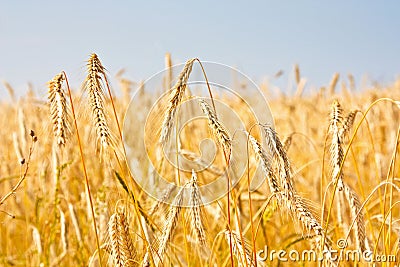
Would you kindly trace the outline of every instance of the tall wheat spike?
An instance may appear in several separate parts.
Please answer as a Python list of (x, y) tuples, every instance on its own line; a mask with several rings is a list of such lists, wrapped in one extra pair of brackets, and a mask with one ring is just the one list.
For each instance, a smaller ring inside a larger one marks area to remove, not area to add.
[(172, 90), (167, 111), (165, 114), (163, 122), (161, 128), (161, 135), (159, 141), (161, 144), (165, 144), (169, 140), (173, 124), (174, 123), (177, 109), (181, 101), (187, 86), (187, 82), (189, 77), (192, 70), (193, 64), (196, 59), (190, 59), (186, 62), (185, 66), (179, 75), (178, 79)]
[(332, 172), (331, 176), (332, 182), (336, 182), (336, 179), (338, 179), (337, 186), (337, 196), (336, 200), (337, 204), (337, 216), (338, 222), (340, 226), (344, 226), (344, 223), (342, 215), (342, 210), (344, 209), (343, 180), (343, 172), (341, 171), (341, 167), (344, 155), (341, 137), (340, 132), (343, 124), (342, 109), (339, 102), (335, 100), (332, 105), (331, 113), (330, 118), (330, 125), (329, 130), (331, 134), (332, 138), (330, 149), (330, 155), (331, 153), (330, 161)]
[(205, 246), (206, 244), (206, 233), (202, 217), (202, 213), (201, 209), (202, 203), (201, 197), (200, 190), (197, 183), (197, 176), (194, 170), (192, 170), (192, 175), (191, 179), (189, 183), (190, 189), (189, 210), (190, 214), (191, 222), (192, 227), (194, 227), (194, 231), (196, 234), (197, 239), (200, 244), (200, 245)]
[(357, 195), (343, 180), (343, 173), (340, 169), (343, 160), (344, 154), (342, 146), (343, 140), (349, 132), (354, 122), (358, 110), (353, 110), (347, 115), (345, 119), (342, 118), (342, 110), (338, 101), (334, 101), (331, 114), (331, 119), (330, 130), (332, 135), (331, 154), (331, 163), (333, 168), (332, 175), (332, 179), (336, 179), (337, 175), (339, 180), (338, 183), (339, 196), (338, 215), (340, 225), (342, 225), (342, 209), (344, 205), (343, 195), (345, 196), (350, 208), (350, 216), (352, 220), (355, 220), (355, 225), (354, 230), (357, 246), (362, 252), (369, 248), (368, 242), (366, 235), (365, 224), (363, 214), (361, 210), (361, 203)]
[(125, 214), (125, 209), (122, 207), (118, 207), (116, 212), (111, 216), (109, 221), (108, 228), (109, 239), (110, 239), (109, 243), (114, 266), (119, 267), (123, 267), (134, 266), (134, 261), (136, 253), (129, 231), (129, 225), (127, 216)]
[(50, 105), (50, 113), (51, 119), (53, 123), (53, 133), (56, 140), (56, 144), (59, 146), (64, 146), (66, 142), (67, 136), (70, 128), (70, 118), (67, 106), (67, 99), (64, 91), (62, 85), (65, 79), (63, 72), (55, 76), (52, 80), (48, 82), (48, 98)]
[[(355, 191), (350, 188), (344, 181), (344, 194), (350, 207), (350, 211), (351, 219), (355, 221), (355, 225), (354, 230), (357, 246), (361, 251), (370, 250), (368, 240), (366, 236), (366, 231), (365, 226), (364, 215), (361, 209), (361, 203), (358, 196)], [(349, 133), (354, 123), (356, 115), (359, 110), (353, 110), (349, 112), (345, 119), (343, 120), (342, 127), (339, 131), (339, 136), (342, 141)]]
[(96, 130), (97, 138), (100, 143), (102, 148), (105, 148), (111, 145), (111, 135), (107, 120), (104, 104), (105, 96), (103, 86), (103, 79), (105, 76), (105, 69), (101, 63), (97, 55), (93, 53), (90, 57), (87, 63), (87, 76), (84, 85), (85, 90), (88, 94), (92, 113), (92, 119)]
[(341, 184), (343, 176), (342, 172), (340, 171), (340, 167), (342, 163), (343, 159), (343, 153), (342, 142), (340, 132), (342, 126), (343, 120), (342, 113), (342, 109), (338, 101), (336, 99), (332, 105), (330, 120), (330, 132), (332, 136), (332, 141), (330, 149), (331, 157), (331, 165), (333, 169), (332, 172), (332, 179), (339, 177), (339, 191), (341, 191)]

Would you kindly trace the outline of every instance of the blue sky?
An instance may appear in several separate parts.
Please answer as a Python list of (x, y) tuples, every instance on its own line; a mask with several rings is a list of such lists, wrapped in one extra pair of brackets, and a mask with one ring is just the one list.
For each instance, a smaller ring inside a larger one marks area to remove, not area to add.
[[(292, 74), (293, 64), (298, 63), (302, 73), (310, 84), (317, 86), (328, 83), (333, 73), (337, 71), (344, 77), (350, 72), (354, 74), (358, 82), (365, 73), (372, 80), (383, 82), (393, 81), (400, 72), (400, 19), (398, 15), (400, 5), (398, 1), (325, 1), (256, 1), (250, 2), (240, 1), (140, 1), (70, 1), (61, 2), (49, 1), (0, 1), (0, 80), (6, 80), (20, 91), (26, 90), (26, 82), (32, 82), (36, 90), (45, 94), (45, 83), (61, 70), (67, 71), (73, 85), (78, 86), (84, 77), (85, 61), (91, 52), (97, 53), (112, 76), (121, 68), (126, 68), (126, 77), (135, 80), (144, 79), (164, 68), (164, 52), (171, 52), (174, 63), (180, 63), (191, 57), (218, 62), (236, 67), (256, 80), (270, 77), (280, 69), (284, 70), (286, 76), (280, 77), (286, 85)], [(0, 96), (4, 96), (4, 87), (0, 84)]]

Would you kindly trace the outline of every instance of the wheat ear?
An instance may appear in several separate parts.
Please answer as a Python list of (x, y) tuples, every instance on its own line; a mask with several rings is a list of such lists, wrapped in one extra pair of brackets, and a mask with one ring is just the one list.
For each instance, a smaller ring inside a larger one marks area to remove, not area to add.
[[(343, 159), (343, 153), (342, 142), (340, 132), (342, 125), (343, 120), (342, 113), (342, 109), (338, 101), (336, 99), (332, 105), (330, 120), (330, 132), (332, 136), (332, 141), (330, 149), (331, 157), (331, 165), (333, 169), (332, 172), (332, 179), (333, 181), (338, 177), (342, 181), (343, 175), (340, 169)], [(343, 190), (339, 186), (339, 191)]]
[(187, 82), (193, 66), (195, 59), (189, 59), (186, 63), (184, 68), (179, 75), (178, 79), (172, 90), (169, 102), (168, 108), (165, 114), (161, 129), (161, 135), (159, 141), (161, 144), (165, 144), (169, 140), (172, 128), (175, 118), (177, 109), (181, 101), (187, 86)]
[(349, 204), (350, 208), (351, 219), (355, 221), (355, 225), (354, 230), (357, 246), (357, 248), (361, 250), (363, 252), (370, 249), (369, 247), (368, 240), (366, 236), (366, 233), (364, 217), (363, 213), (361, 210), (361, 203), (357, 195), (350, 187), (345, 184), (344, 185), (344, 193)]
[(194, 229), (198, 242), (203, 246), (207, 245), (206, 244), (206, 233), (204, 225), (202, 218), (201, 207), (203, 204), (201, 198), (200, 190), (197, 183), (197, 176), (194, 170), (192, 170), (192, 175), (191, 179), (189, 183), (190, 189), (190, 196), (189, 203), (190, 209), (189, 209), (192, 226)]
[(283, 143), (282, 141), (284, 151), (287, 152), (289, 149), (291, 145), (293, 136), (292, 134), (288, 136), (283, 140)]
[[(297, 218), (308, 231), (313, 231), (317, 237), (317, 241), (320, 242), (324, 241), (323, 246), (324, 250), (330, 251), (331, 247), (328, 239), (324, 235), (323, 229), (321, 225), (312, 213), (304, 201), (296, 192), (293, 183), (291, 171), (291, 166), (288, 157), (280, 140), (273, 128), (269, 125), (262, 125), (266, 134), (267, 144), (270, 152), (278, 165), (278, 170), (280, 181), (270, 182), (270, 187), (276, 194), (276, 198), (281, 204), (286, 206), (291, 213)], [(249, 136), (249, 137), (254, 149), (266, 166), (270, 166), (270, 159), (262, 148), (259, 143)], [(270, 177), (275, 177), (273, 173), (272, 168), (264, 167), (268, 173), (271, 173)], [(336, 264), (331, 261), (332, 266)]]
[(199, 99), (199, 103), (202, 109), (203, 113), (207, 116), (209, 124), (209, 126), (212, 130), (218, 142), (224, 150), (224, 151), (228, 153), (228, 158), (229, 158), (231, 147), (231, 139), (228, 132), (223, 125), (219, 121), (215, 112), (207, 102), (203, 99)]
[(290, 161), (278, 136), (274, 129), (269, 125), (262, 125), (263, 128), (266, 135), (267, 144), (270, 152), (273, 158), (278, 165), (278, 173), (277, 178), (278, 176), (280, 186), (282, 189), (282, 194), (284, 195), (283, 200), (288, 201), (292, 201), (293, 196), (294, 198), (295, 191), (293, 183)]
[(273, 172), (271, 164), (271, 160), (267, 153), (262, 147), (260, 143), (251, 135), (247, 133), (250, 143), (256, 155), (256, 157), (258, 157), (261, 162), (262, 169), (264, 173), (268, 180), (269, 187), (272, 194), (275, 194), (276, 198), (280, 196), (279, 192), (282, 190), (279, 188), (279, 184), (274, 172)]
[(163, 256), (167, 247), (168, 242), (169, 242), (172, 237), (177, 224), (182, 207), (181, 208), (183, 197), (184, 187), (182, 187), (175, 198), (169, 211), (168, 215), (167, 220), (163, 228), (163, 235), (161, 238), (160, 245), (158, 249), (158, 256), (162, 259)]
[(62, 85), (65, 79), (63, 72), (55, 76), (52, 80), (48, 82), (48, 98), (50, 105), (50, 115), (53, 125), (53, 133), (56, 140), (56, 144), (59, 146), (64, 146), (66, 142), (68, 131), (69, 133), (70, 121), (70, 117), (68, 112), (67, 103), (67, 99), (64, 91)]
[[(334, 103), (333, 110), (331, 117), (331, 125), (333, 137), (333, 144), (336, 139), (337, 144), (332, 145), (331, 151), (335, 151), (334, 152), (332, 157), (335, 168), (340, 168), (341, 161), (343, 160), (343, 149), (341, 148), (341, 144), (346, 136), (350, 131), (354, 123), (356, 114), (357, 114), (358, 110), (354, 110), (349, 113), (344, 120), (341, 121), (341, 128), (337, 129), (340, 122), (341, 116), (341, 109), (339, 104), (336, 100)], [(366, 237), (366, 232), (364, 218), (363, 214), (361, 210), (361, 204), (359, 199), (356, 193), (343, 181), (340, 179), (343, 179), (343, 174), (341, 173), (339, 174), (340, 180), (340, 185), (342, 186), (345, 196), (350, 208), (351, 219), (355, 221), (356, 224), (354, 229), (356, 240), (357, 246), (362, 252), (369, 248), (368, 241)], [(338, 170), (334, 173), (337, 174)], [(337, 149), (338, 151), (333, 150)]]
[(123, 207), (118, 207), (117, 210), (110, 218), (108, 226), (108, 232), (110, 240), (109, 244), (111, 248), (111, 255), (113, 259), (114, 266), (123, 267), (134, 266), (134, 259), (136, 254), (131, 237), (129, 231), (129, 226), (128, 219), (126, 215)]
[(342, 125), (342, 127), (339, 132), (339, 136), (342, 141), (346, 139), (343, 139), (348, 135), (354, 123), (356, 115), (358, 111), (359, 110), (352, 110), (344, 119)]
[(88, 92), (92, 115), (92, 119), (96, 130), (98, 140), (103, 148), (105, 148), (111, 145), (111, 135), (107, 120), (106, 114), (104, 106), (104, 102), (105, 96), (103, 86), (103, 79), (105, 75), (105, 69), (101, 63), (97, 55), (93, 53), (90, 57), (87, 63), (87, 76), (84, 85), (85, 91)]
[(330, 125), (329, 130), (332, 136), (332, 140), (330, 148), (330, 162), (332, 170), (331, 177), (333, 182), (335, 183), (337, 178), (337, 189), (338, 197), (336, 198), (337, 206), (337, 216), (339, 225), (344, 225), (342, 214), (342, 210), (344, 206), (343, 185), (344, 187), (343, 178), (343, 172), (341, 171), (341, 167), (344, 155), (341, 136), (340, 132), (343, 124), (342, 109), (339, 102), (335, 100), (332, 105), (330, 117)]

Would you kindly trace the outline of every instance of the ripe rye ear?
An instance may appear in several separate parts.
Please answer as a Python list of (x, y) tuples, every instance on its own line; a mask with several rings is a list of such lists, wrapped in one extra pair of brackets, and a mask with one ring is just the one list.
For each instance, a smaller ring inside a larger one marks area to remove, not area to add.
[(67, 98), (63, 89), (62, 85), (65, 80), (64, 74), (60, 73), (55, 76), (52, 80), (48, 82), (48, 98), (50, 106), (50, 114), (51, 120), (53, 124), (53, 133), (56, 140), (56, 144), (60, 147), (65, 145), (70, 131), (70, 117), (69, 110), (67, 104)]
[(105, 95), (103, 86), (105, 77), (105, 69), (101, 63), (97, 55), (93, 53), (90, 57), (87, 63), (87, 76), (84, 83), (84, 91), (88, 92), (89, 98), (89, 102), (91, 110), (92, 115), (92, 119), (97, 135), (97, 139), (101, 146), (100, 150), (101, 152), (105, 149), (112, 145), (111, 134), (107, 118), (105, 107)]
[(181, 101), (187, 86), (187, 82), (189, 77), (192, 70), (193, 64), (196, 59), (189, 59), (186, 63), (184, 68), (179, 75), (178, 79), (171, 92), (169, 103), (166, 113), (165, 113), (163, 122), (161, 128), (161, 135), (158, 143), (165, 144), (169, 140), (174, 122), (176, 118), (177, 109)]

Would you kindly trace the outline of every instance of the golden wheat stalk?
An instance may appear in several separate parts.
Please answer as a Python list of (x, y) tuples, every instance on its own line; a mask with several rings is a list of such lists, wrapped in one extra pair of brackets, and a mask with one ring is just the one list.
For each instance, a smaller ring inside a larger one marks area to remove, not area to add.
[(279, 184), (274, 172), (273, 172), (271, 164), (271, 160), (267, 153), (261, 145), (253, 136), (248, 133), (247, 133), (250, 143), (255, 153), (257, 158), (261, 161), (262, 170), (263, 170), (265, 176), (267, 177), (270, 190), (272, 194), (275, 194), (276, 198), (280, 196), (279, 192), (281, 191)]
[(339, 131), (339, 136), (341, 141), (342, 140), (343, 141), (344, 139), (349, 133), (354, 123), (356, 115), (358, 111), (359, 110), (352, 110), (344, 119), (342, 123), (342, 127)]
[(84, 83), (84, 87), (88, 94), (91, 108), (92, 115), (92, 119), (97, 133), (97, 138), (100, 143), (102, 148), (106, 148), (111, 145), (111, 133), (108, 125), (104, 102), (105, 96), (103, 86), (103, 79), (105, 76), (105, 69), (101, 63), (97, 55), (93, 53), (87, 63), (87, 76)]
[(65, 79), (63, 72), (55, 76), (52, 80), (48, 82), (48, 98), (50, 106), (50, 114), (51, 120), (53, 124), (53, 133), (56, 140), (56, 144), (59, 146), (63, 146), (65, 145), (70, 125), (70, 118), (67, 106), (67, 99), (64, 91), (62, 85)]
[(267, 144), (270, 152), (275, 161), (278, 165), (278, 173), (277, 177), (279, 180), (280, 187), (282, 188), (281, 193), (284, 195), (283, 200), (286, 201), (292, 201), (293, 196), (294, 198), (295, 191), (293, 183), (291, 167), (289, 159), (279, 138), (277, 134), (273, 128), (269, 125), (262, 125), (262, 129), (263, 128), (266, 135)]
[(317, 246), (322, 248), (323, 255), (324, 257), (324, 261), (328, 262), (330, 266), (337, 266), (337, 260), (331, 252), (332, 252), (331, 240), (326, 236), (325, 236), (323, 228), (319, 222), (310, 210), (309, 206), (305, 202), (303, 198), (296, 194), (288, 201), (287, 201), (289, 209), (296, 217), (302, 224), (308, 232), (313, 231), (316, 237)]
[(344, 185), (344, 193), (349, 204), (350, 208), (351, 219), (355, 221), (354, 233), (356, 238), (357, 248), (361, 250), (363, 252), (370, 249), (369, 247), (368, 240), (366, 236), (366, 233), (364, 217), (363, 213), (361, 210), (361, 203), (357, 195), (350, 187), (345, 184)]
[[(331, 157), (331, 164), (333, 168), (332, 175), (332, 180), (338, 177), (341, 179), (343, 174), (341, 173), (340, 169), (343, 159), (343, 154), (342, 141), (340, 137), (340, 130), (342, 126), (343, 120), (342, 113), (342, 109), (339, 102), (335, 100), (332, 105), (331, 115), (330, 116), (330, 127), (329, 129), (332, 136), (332, 141), (330, 149)], [(342, 190), (339, 188), (340, 192)]]
[(189, 209), (191, 221), (191, 224), (194, 229), (198, 241), (202, 246), (206, 246), (206, 233), (203, 221), (202, 216), (201, 206), (203, 205), (201, 198), (201, 194), (197, 182), (197, 176), (194, 170), (192, 170), (192, 176), (189, 185), (190, 190)]
[(335, 183), (337, 178), (337, 193), (338, 195), (336, 199), (337, 205), (337, 216), (338, 222), (340, 226), (344, 226), (344, 223), (342, 215), (342, 211), (344, 208), (344, 200), (343, 189), (344, 185), (343, 178), (343, 173), (341, 169), (343, 159), (344, 155), (341, 136), (340, 132), (343, 124), (342, 109), (339, 102), (335, 100), (332, 105), (330, 117), (330, 123), (329, 130), (332, 136), (332, 140), (330, 148), (330, 155), (331, 153), (330, 162), (332, 170), (331, 176), (332, 182)]
[(290, 205), (289, 207), (293, 214), (295, 214), (297, 218), (303, 225), (306, 229), (308, 231), (312, 231), (318, 236), (322, 236), (323, 234), (323, 229), (321, 225), (312, 213), (302, 197), (301, 197), (296, 194), (297, 195), (294, 195), (293, 201), (289, 201)]
[(121, 267), (134, 266), (134, 260), (136, 253), (129, 231), (129, 224), (128, 219), (125, 213), (125, 209), (122, 207), (118, 207), (116, 212), (110, 217), (108, 228), (109, 240), (110, 238), (109, 244), (111, 248), (111, 255), (113, 260), (114, 266)]
[(168, 108), (165, 114), (163, 122), (161, 128), (161, 135), (159, 141), (161, 144), (165, 144), (169, 140), (172, 129), (173, 124), (175, 120), (177, 109), (181, 102), (185, 91), (187, 86), (187, 82), (189, 77), (192, 70), (193, 64), (196, 59), (189, 59), (186, 63), (183, 69), (179, 75), (178, 79), (172, 90), (170, 97)]

